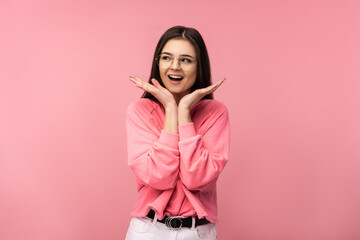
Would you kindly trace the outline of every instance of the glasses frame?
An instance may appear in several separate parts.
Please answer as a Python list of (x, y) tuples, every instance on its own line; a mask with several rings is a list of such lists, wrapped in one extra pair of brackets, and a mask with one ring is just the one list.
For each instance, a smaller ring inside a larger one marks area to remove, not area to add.
[[(168, 54), (160, 53), (155, 59), (156, 62), (159, 67), (160, 65), (159, 60), (160, 62), (159, 56), (160, 58), (162, 54), (163, 55), (171, 57), (172, 59), (170, 66), (172, 65), (175, 59), (178, 60), (178, 62), (181, 68), (182, 68), (181, 63), (179, 60), (180, 60), (181, 57), (175, 58), (172, 56)], [(198, 62), (192, 57), (191, 57), (193, 60), (193, 64), (192, 64), (190, 69)]]

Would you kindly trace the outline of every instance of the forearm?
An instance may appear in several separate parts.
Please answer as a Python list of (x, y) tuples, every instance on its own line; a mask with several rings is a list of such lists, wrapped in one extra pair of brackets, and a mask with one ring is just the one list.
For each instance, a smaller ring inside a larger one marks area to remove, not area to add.
[(165, 115), (163, 129), (164, 130), (171, 133), (176, 134), (178, 134), (178, 112), (176, 104), (174, 105), (170, 105), (165, 107)]
[[(178, 128), (179, 130), (180, 173), (179, 175), (184, 185), (190, 190), (205, 191), (215, 183), (218, 177), (228, 160), (230, 140), (230, 127), (228, 113), (225, 107), (221, 112), (213, 111), (213, 115), (201, 124), (201, 130), (195, 128), (194, 123), (180, 124)], [(221, 106), (217, 106), (218, 110)]]
[(192, 120), (190, 114), (190, 110), (186, 108), (179, 107), (178, 110), (178, 124), (181, 125), (192, 122)]
[(156, 189), (163, 190), (173, 188), (178, 180), (179, 164), (178, 135), (161, 130), (159, 124), (164, 124), (161, 120), (152, 118), (153, 107), (146, 104), (150, 102), (138, 101), (128, 106), (126, 114), (127, 150), (128, 154), (128, 166), (134, 171), (138, 184), (150, 186)]

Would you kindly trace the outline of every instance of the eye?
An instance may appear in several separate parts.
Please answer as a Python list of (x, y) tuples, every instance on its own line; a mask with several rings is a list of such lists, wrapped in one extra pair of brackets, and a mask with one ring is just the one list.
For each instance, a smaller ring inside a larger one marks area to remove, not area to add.
[(171, 59), (171, 57), (164, 55), (162, 55), (160, 59), (166, 61), (170, 61)]
[(181, 62), (186, 63), (191, 63), (194, 61), (190, 58), (181, 58)]

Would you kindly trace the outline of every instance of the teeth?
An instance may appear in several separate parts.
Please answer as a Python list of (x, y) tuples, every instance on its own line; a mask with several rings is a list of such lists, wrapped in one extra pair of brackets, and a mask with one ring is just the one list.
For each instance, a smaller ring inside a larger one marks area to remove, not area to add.
[(176, 76), (168, 75), (173, 78), (180, 79), (184, 77), (178, 76)]

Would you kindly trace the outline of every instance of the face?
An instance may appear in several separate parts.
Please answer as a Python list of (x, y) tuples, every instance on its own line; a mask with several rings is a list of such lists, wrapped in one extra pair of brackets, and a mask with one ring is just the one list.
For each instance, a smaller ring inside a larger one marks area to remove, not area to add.
[(164, 63), (165, 61), (159, 63), (159, 70), (161, 79), (167, 89), (172, 93), (174, 97), (177, 102), (185, 95), (191, 92), (191, 88), (196, 80), (197, 66), (196, 62), (190, 65), (187, 59), (191, 59), (196, 60), (196, 55), (194, 46), (186, 39), (170, 39), (165, 45), (162, 50), (161, 56), (165, 56), (165, 59), (175, 58), (172, 62)]

